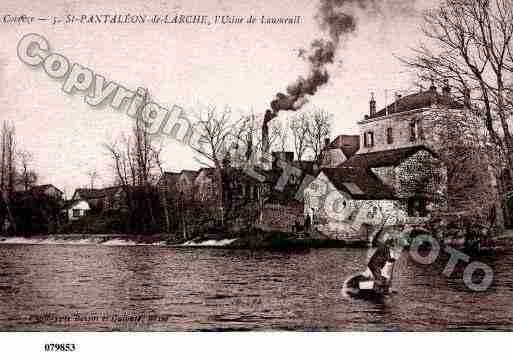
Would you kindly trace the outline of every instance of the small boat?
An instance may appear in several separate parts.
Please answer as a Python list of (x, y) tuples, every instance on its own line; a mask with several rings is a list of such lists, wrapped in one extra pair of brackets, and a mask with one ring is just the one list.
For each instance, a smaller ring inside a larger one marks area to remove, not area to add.
[(387, 262), (385, 266), (383, 267), (382, 272), (383, 279), (379, 280), (374, 279), (369, 271), (355, 275), (347, 279), (344, 283), (342, 293), (349, 296), (363, 299), (381, 297), (390, 294), (391, 290), (393, 269), (394, 269), (395, 262)]

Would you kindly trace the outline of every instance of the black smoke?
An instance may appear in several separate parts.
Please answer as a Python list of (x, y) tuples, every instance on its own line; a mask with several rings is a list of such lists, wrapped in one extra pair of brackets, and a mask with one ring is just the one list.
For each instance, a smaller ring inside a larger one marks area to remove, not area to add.
[(317, 39), (312, 42), (309, 49), (301, 49), (297, 55), (309, 64), (309, 72), (306, 78), (301, 76), (298, 78), (286, 88), (286, 93), (278, 93), (273, 101), (271, 101), (271, 107), (273, 116), (267, 119), (269, 120), (276, 116), (279, 111), (284, 110), (297, 110), (308, 102), (308, 97), (313, 95), (317, 92), (319, 88), (328, 83), (330, 76), (327, 66), (333, 63), (337, 52), (346, 36), (356, 31), (357, 23), (354, 11), (357, 8), (373, 11), (377, 9), (376, 0), (321, 0), (318, 9), (316, 17), (320, 27), (328, 35), (328, 39)]

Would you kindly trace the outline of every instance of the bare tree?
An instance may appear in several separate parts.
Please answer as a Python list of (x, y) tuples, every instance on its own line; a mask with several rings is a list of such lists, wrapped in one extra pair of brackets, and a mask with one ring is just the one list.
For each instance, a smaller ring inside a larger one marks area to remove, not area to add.
[[(168, 205), (168, 197), (167, 193), (168, 189), (165, 185), (161, 188), (159, 188), (159, 193), (161, 197), (161, 201), (164, 213), (165, 227), (165, 231), (169, 234), (171, 226), (170, 223), (170, 219)], [(153, 146), (152, 149), (153, 154), (152, 155), (158, 168), (160, 172), (161, 179), (165, 181), (165, 173), (163, 165), (162, 156), (162, 151), (163, 147), (162, 144), (159, 146)]]
[(11, 200), (14, 189), (15, 175), (16, 171), (15, 156), (16, 149), (15, 134), (15, 129), (14, 125), (4, 121), (1, 132), (2, 132), (1, 140), (1, 156), (0, 179), (0, 189), (2, 194), (2, 198), (5, 211), (4, 210), (5, 215), (2, 219), (2, 226), (5, 222), (6, 216), (12, 229), (16, 232), (16, 225), (12, 211), (11, 204)]
[(262, 120), (255, 113), (251, 111), (249, 114), (241, 116), (240, 120), (235, 124), (233, 126), (233, 136), (234, 142), (232, 146), (236, 151), (236, 156), (235, 160), (247, 161), (256, 158), (257, 153), (262, 150), (261, 135)]
[(308, 138), (309, 122), (306, 113), (301, 113), (296, 116), (292, 118), (289, 124), (292, 134), (295, 155), (297, 160), (301, 161), (308, 147)]
[(321, 154), (324, 144), (325, 138), (329, 137), (331, 130), (331, 115), (325, 111), (320, 109), (316, 109), (306, 114), (308, 123), (307, 130), (307, 138), (308, 148), (312, 151), (315, 162), (319, 163)]
[(202, 134), (202, 141), (204, 146), (197, 146), (192, 148), (214, 164), (220, 197), (221, 220), (224, 223), (226, 213), (225, 208), (225, 196), (226, 188), (224, 188), (223, 167), (223, 160), (229, 150), (237, 139), (236, 133), (237, 124), (234, 124), (231, 119), (231, 109), (225, 106), (220, 112), (214, 105), (204, 106), (199, 105), (194, 114), (195, 120), (194, 126), (195, 130)]
[(99, 178), (99, 174), (96, 169), (91, 169), (87, 171), (86, 174), (89, 180), (89, 185), (91, 189), (94, 189), (95, 185), (95, 181)]
[(18, 180), (17, 179), (18, 184), (22, 186), (25, 191), (29, 190), (32, 186), (36, 184), (38, 177), (36, 172), (31, 169), (34, 158), (33, 154), (26, 150), (19, 150), (16, 152), (19, 165), (19, 172), (17, 176)]
[(500, 151), (507, 164), (506, 169), (513, 180), (513, 140), (507, 121), (513, 110), (513, 90), (511, 81), (513, 70), (513, 54), (511, 41), (513, 34), (513, 3), (509, 0), (443, 0), (438, 8), (428, 11), (425, 15), (424, 33), (430, 45), (422, 44), (415, 50), (415, 56), (410, 59), (402, 59), (407, 65), (420, 72), (421, 77), (434, 79), (438, 81), (451, 80), (460, 96), (467, 102), (470, 94), (479, 106), (473, 108), (476, 114), (483, 118), (488, 134)]

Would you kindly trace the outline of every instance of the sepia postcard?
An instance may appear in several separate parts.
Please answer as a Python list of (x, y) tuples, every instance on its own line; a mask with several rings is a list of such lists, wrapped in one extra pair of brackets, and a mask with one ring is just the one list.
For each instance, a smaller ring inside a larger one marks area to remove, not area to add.
[[(0, 332), (286, 332), (395, 332), (512, 331), (513, 324), (513, 3), (509, 0), (193, 0), (147, 1), (1, 0), (0, 13)], [(74, 352), (76, 341), (48, 341), (40, 351)]]

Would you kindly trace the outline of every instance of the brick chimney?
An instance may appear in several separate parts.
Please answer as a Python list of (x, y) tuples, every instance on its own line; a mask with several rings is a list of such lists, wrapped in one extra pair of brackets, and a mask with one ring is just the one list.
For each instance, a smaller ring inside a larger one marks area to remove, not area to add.
[(375, 116), (376, 112), (376, 102), (374, 98), (374, 92), (371, 92), (371, 98), (369, 102), (370, 110), (369, 115), (370, 113), (370, 117), (371, 117)]

